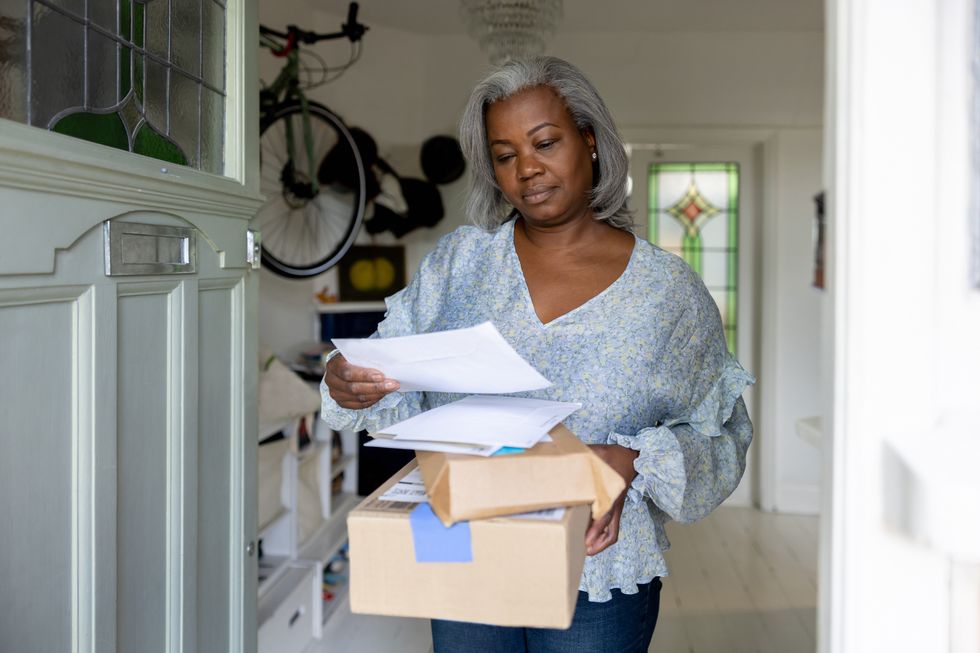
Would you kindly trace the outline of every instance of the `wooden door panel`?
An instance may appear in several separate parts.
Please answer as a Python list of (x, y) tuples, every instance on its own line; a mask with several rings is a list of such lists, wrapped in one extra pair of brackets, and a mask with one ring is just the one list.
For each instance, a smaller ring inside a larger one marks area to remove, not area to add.
[(197, 587), (196, 636), (197, 651), (227, 651), (230, 647), (230, 612), (214, 608), (229, 605), (234, 552), (228, 543), (239, 541), (232, 530), (233, 494), (236, 490), (233, 480), (233, 463), (230, 453), (238, 436), (233, 429), (231, 407), (236, 383), (232, 375), (235, 338), (231, 316), (239, 313), (240, 294), (236, 279), (201, 280), (198, 296), (198, 417), (197, 468), (198, 488), (196, 494), (197, 525), (196, 534), (197, 559), (196, 580)]
[(172, 423), (173, 402), (183, 400), (168, 391), (169, 377), (180, 374), (180, 363), (171, 347), (171, 313), (176, 283), (120, 284), (117, 312), (117, 521), (117, 650), (153, 653), (166, 650), (169, 593), (179, 589), (168, 586), (174, 557), (168, 546), (168, 519), (173, 488), (167, 480), (173, 442), (182, 436), (181, 424)]
[(73, 535), (74, 531), (72, 449), (75, 423), (72, 417), (74, 326), (77, 288), (47, 288), (42, 294), (0, 290), (0, 364), (5, 379), (0, 406), (0, 518), (3, 529), (3, 554), (0, 559), (0, 651), (67, 651), (72, 640)]

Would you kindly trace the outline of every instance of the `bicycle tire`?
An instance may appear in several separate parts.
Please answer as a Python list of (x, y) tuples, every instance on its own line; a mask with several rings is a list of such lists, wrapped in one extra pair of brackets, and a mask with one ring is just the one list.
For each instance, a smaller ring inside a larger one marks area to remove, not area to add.
[[(280, 106), (260, 124), (260, 189), (267, 199), (253, 219), (253, 224), (262, 234), (262, 266), (287, 278), (304, 278), (318, 275), (334, 266), (354, 243), (363, 220), (366, 201), (365, 172), (360, 151), (344, 122), (323, 105), (312, 103), (307, 104), (314, 149), (313, 165), (318, 167), (328, 152), (339, 143), (350, 148), (355, 169), (348, 186), (322, 185), (314, 195), (310, 182), (318, 176), (318, 169), (311, 170), (302, 135), (302, 108), (298, 102)], [(291, 123), (294, 145), (293, 167), (286, 173), (289, 157), (287, 120)]]

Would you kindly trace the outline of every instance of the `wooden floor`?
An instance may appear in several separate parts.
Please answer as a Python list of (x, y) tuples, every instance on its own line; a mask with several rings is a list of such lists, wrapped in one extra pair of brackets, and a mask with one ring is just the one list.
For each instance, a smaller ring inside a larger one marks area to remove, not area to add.
[(817, 578), (817, 517), (767, 514), (750, 508), (721, 508), (702, 521), (689, 525), (669, 524), (668, 534), (673, 546), (666, 556), (671, 576), (664, 581), (660, 616), (650, 651), (661, 653), (810, 653), (815, 651), (815, 617)]
[[(668, 533), (673, 546), (666, 556), (672, 575), (664, 581), (660, 616), (650, 651), (661, 653), (809, 653), (815, 652), (816, 561), (817, 557), (817, 517), (766, 514), (753, 509), (725, 507), (694, 525), (669, 524)], [(321, 641), (309, 649), (307, 653), (426, 653), (432, 649), (428, 620), (382, 618), (352, 615), (347, 611), (332, 618)]]

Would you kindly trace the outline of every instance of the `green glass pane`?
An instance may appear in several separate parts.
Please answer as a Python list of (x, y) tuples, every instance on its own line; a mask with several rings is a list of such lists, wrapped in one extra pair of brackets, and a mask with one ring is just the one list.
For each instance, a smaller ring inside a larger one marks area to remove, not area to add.
[(737, 350), (735, 322), (737, 318), (738, 302), (738, 226), (739, 206), (738, 202), (739, 182), (738, 166), (730, 163), (728, 182), (729, 186), (727, 210), (728, 216), (728, 244), (730, 252), (728, 259), (728, 274), (729, 284), (732, 289), (727, 298), (726, 314), (730, 316), (731, 328), (727, 333), (729, 350), (734, 354)]
[(128, 150), (128, 138), (126, 129), (119, 115), (115, 113), (105, 114), (84, 113), (80, 112), (63, 117), (52, 127), (52, 131), (123, 150)]
[(702, 248), (700, 234), (693, 236), (685, 235), (682, 246), (683, 256), (684, 259), (692, 269), (700, 275), (702, 272)]
[[(137, 47), (142, 47), (143, 40), (145, 13), (143, 5), (129, 0), (119, 0), (120, 34), (123, 39), (130, 42)], [(135, 56), (131, 48), (123, 45), (120, 60), (120, 95), (125, 96), (133, 86), (138, 98), (142, 100), (142, 82), (143, 72), (140, 58)]]
[(155, 131), (149, 125), (144, 124), (137, 133), (134, 139), (133, 151), (140, 154), (176, 164), (187, 165), (187, 158), (178, 146), (174, 143)]
[(653, 243), (659, 243), (660, 236), (659, 221), (659, 175), (652, 165), (649, 174), (648, 211), (648, 217), (649, 221), (648, 230), (648, 240)]
[(137, 1), (133, 3), (132, 9), (133, 11), (133, 36), (132, 40), (135, 47), (140, 48), (144, 48), (145, 16), (145, 8), (143, 3)]

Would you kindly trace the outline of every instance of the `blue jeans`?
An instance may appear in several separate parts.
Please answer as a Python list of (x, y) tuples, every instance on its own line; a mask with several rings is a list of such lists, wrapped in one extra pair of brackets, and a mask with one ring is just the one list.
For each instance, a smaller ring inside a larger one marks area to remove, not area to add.
[(640, 585), (638, 594), (626, 595), (613, 588), (611, 600), (603, 603), (589, 603), (587, 593), (580, 591), (572, 624), (568, 630), (505, 627), (439, 620), (432, 620), (432, 636), (435, 653), (647, 653), (658, 617), (661, 581), (656, 577), (651, 583)]

